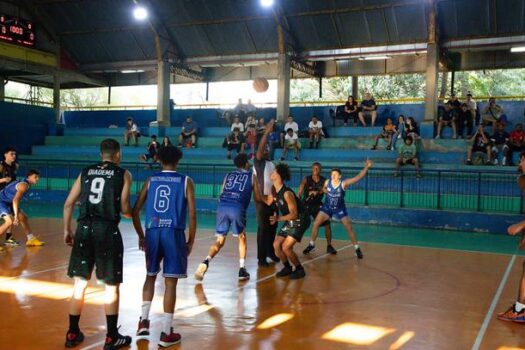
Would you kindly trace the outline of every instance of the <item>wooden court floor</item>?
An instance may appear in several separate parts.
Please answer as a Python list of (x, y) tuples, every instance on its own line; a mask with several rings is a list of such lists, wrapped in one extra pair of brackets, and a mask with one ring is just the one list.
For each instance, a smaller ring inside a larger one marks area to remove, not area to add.
[[(256, 265), (254, 235), (249, 235), (249, 251), (247, 267), (253, 277), (246, 283), (237, 282), (238, 261), (236, 241), (230, 236), (223, 251), (212, 263), (203, 283), (196, 283), (192, 273), (205, 256), (214, 236), (210, 230), (200, 230), (189, 263), (189, 278), (180, 281), (174, 327), (183, 337), (182, 343), (172, 348), (197, 350), (212, 349), (454, 349), (525, 349), (525, 325), (497, 321), (493, 313), (504, 310), (515, 298), (523, 257), (512, 255), (472, 252), (382, 244), (362, 244), (365, 259), (358, 261), (347, 241), (336, 241), (337, 256), (326, 256), (322, 237), (312, 257), (302, 258), (308, 276), (298, 282), (275, 278), (276, 267), (258, 269)], [(65, 275), (69, 249), (62, 242), (62, 229), (60, 219), (34, 219), (33, 224), (47, 246), (31, 248), (19, 247), (0, 254), (0, 349), (62, 349), (66, 329), (71, 282)], [(142, 285), (145, 272), (143, 253), (138, 251), (135, 235), (129, 222), (121, 225), (125, 243), (124, 283), (121, 287), (120, 325), (122, 334), (134, 335), (140, 311)], [(106, 327), (100, 286), (91, 282), (80, 324), (87, 339), (78, 349), (102, 349)], [(156, 298), (152, 310), (152, 334), (149, 341), (133, 339), (131, 349), (157, 349), (163, 285), (158, 282)]]

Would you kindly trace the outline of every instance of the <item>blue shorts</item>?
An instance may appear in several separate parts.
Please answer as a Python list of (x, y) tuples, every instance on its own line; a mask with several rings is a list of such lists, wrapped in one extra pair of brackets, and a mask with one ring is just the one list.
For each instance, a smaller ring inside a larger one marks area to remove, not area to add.
[(145, 240), (146, 266), (148, 276), (156, 276), (160, 271), (160, 264), (163, 260), (163, 276), (174, 278), (187, 278), (187, 267), (188, 261), (186, 239), (184, 231), (171, 228), (151, 228), (146, 230)]
[(343, 218), (348, 217), (348, 215), (346, 207), (338, 208), (330, 208), (326, 206), (322, 206), (320, 210), (320, 212), (322, 212), (329, 216), (330, 219), (334, 218), (338, 220), (342, 220)]
[(4, 202), (0, 202), (0, 217), (10, 216), (14, 215), (12, 204), (13, 203)]
[(246, 212), (241, 206), (219, 204), (217, 208), (216, 221), (216, 234), (219, 235), (226, 236), (231, 229), (233, 236), (237, 236), (245, 231), (246, 223)]

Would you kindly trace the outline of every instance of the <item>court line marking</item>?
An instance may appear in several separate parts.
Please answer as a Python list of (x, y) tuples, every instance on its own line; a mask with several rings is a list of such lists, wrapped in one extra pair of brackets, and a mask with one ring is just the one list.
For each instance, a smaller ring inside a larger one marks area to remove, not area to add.
[(510, 260), (494, 296), (491, 304), (486, 314), (485, 318), (479, 331), (475, 341), (471, 349), (474, 350), (479, 350), (480, 346), (489, 324), (491, 320), (496, 306), (499, 300), (505, 285), (516, 260), (516, 254), (514, 254)]
[[(247, 283), (234, 289), (233, 292), (238, 291), (243, 289), (249, 285), (257, 285), (257, 284), (275, 277), (276, 273), (276, 272), (272, 274), (271, 275), (260, 278), (256, 280), (251, 283)], [(321, 259), (326, 257), (330, 255), (332, 255), (328, 253), (326, 253), (302, 263), (302, 265), (306, 265), (310, 263)], [(81, 350), (89, 350), (102, 345), (106, 342), (105, 341), (101, 341), (99, 342), (91, 345), (80, 349)], [(353, 244), (349, 244), (335, 250), (339, 251), (338, 252), (346, 249), (352, 246), (353, 246)], [(202, 282), (198, 282), (196, 283), (200, 283)]]

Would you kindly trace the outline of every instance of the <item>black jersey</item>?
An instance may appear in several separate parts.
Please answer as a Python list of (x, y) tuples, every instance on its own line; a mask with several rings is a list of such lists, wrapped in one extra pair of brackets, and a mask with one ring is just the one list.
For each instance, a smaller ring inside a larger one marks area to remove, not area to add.
[(78, 220), (88, 220), (96, 219), (116, 222), (120, 222), (121, 200), (121, 195), (124, 184), (124, 175), (126, 170), (110, 162), (102, 162), (88, 167), (82, 170), (81, 177), (80, 212)]
[(0, 183), (0, 191), (4, 188), (10, 183), (15, 181), (17, 176), (18, 165), (15, 161), (12, 165), (7, 164), (4, 160), (0, 164), (0, 178), (10, 177), (11, 181), (8, 183)]
[[(298, 199), (293, 190), (285, 186), (283, 186), (280, 191), (274, 194), (276, 205), (278, 209), (282, 216), (288, 215), (290, 212), (286, 201), (284, 196), (287, 191), (291, 192), (295, 199), (297, 207), (298, 216), (297, 220), (307, 215), (305, 208), (302, 202), (298, 200)], [(275, 191), (275, 188), (272, 189)]]
[[(323, 188), (326, 180), (327, 179), (320, 175), (320, 180), (317, 182), (314, 181), (312, 175), (306, 177), (306, 183), (302, 193), (302, 200), (308, 208), (318, 207), (322, 205), (322, 201), (324, 193)], [(308, 194), (312, 191), (316, 191), (319, 193), (313, 197)]]

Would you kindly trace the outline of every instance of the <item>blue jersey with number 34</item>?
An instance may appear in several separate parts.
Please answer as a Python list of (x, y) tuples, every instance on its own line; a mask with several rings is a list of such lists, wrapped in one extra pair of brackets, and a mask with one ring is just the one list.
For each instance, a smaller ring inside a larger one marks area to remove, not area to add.
[(146, 228), (173, 228), (179, 230), (185, 230), (186, 226), (187, 210), (186, 185), (188, 177), (173, 171), (163, 171), (153, 175), (150, 179), (147, 196), (146, 211)]
[(245, 211), (248, 207), (250, 202), (252, 191), (252, 173), (246, 170), (237, 170), (227, 174), (225, 178), (223, 191), (220, 196), (219, 201), (222, 204), (231, 204), (241, 206)]

